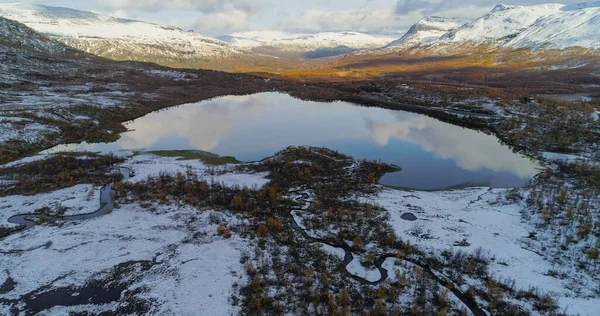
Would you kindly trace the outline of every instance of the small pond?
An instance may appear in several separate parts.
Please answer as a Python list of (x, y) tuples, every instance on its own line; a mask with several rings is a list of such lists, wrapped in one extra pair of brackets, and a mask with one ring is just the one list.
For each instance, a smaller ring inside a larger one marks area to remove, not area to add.
[(234, 157), (243, 161), (252, 161), (264, 158), (290, 145), (324, 146), (355, 157), (384, 161), (402, 167), (403, 171), (385, 175), (381, 182), (385, 185), (423, 190), (440, 189), (457, 186), (521, 187), (539, 171), (538, 163), (513, 152), (510, 148), (501, 144), (497, 138), (483, 133), (445, 123), (423, 115), (363, 106), (345, 102), (323, 103), (298, 100), (282, 93), (263, 93), (247, 96), (228, 96), (202, 102), (178, 106), (155, 112), (125, 124), (130, 131), (121, 135), (121, 139), (113, 143), (89, 144), (85, 143), (64, 145), (53, 148), (49, 152), (87, 150), (104, 152), (123, 153), (139, 150), (201, 150)]

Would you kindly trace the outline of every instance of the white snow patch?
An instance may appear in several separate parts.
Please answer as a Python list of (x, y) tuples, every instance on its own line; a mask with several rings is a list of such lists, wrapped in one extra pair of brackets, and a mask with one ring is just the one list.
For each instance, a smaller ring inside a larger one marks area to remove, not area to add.
[(239, 259), (245, 243), (235, 237), (229, 240), (223, 239), (204, 244), (183, 244), (178, 247), (176, 257), (166, 263), (172, 270), (177, 271), (176, 278), (169, 278), (162, 274), (152, 275), (136, 285), (150, 287), (151, 291), (143, 296), (159, 303), (159, 308), (152, 312), (159, 315), (231, 315), (239, 313), (239, 307), (233, 307), (228, 301), (233, 291), (232, 285), (237, 282), (241, 284), (245, 275), (244, 268)]
[(369, 269), (363, 266), (360, 262), (357, 255), (353, 253), (354, 259), (346, 266), (346, 270), (351, 274), (362, 278), (368, 281), (373, 282), (377, 281), (381, 278), (381, 274), (378, 269), (374, 268), (373, 269)]
[[(0, 296), (7, 299), (16, 299), (45, 285), (51, 288), (83, 285), (89, 280), (105, 274), (118, 264), (131, 261), (156, 259), (157, 263), (149, 270), (142, 273), (129, 289), (145, 286), (149, 290), (139, 296), (158, 301), (158, 307), (151, 314), (193, 315), (197, 314), (226, 315), (237, 314), (239, 310), (230, 305), (228, 300), (233, 291), (233, 282), (240, 282), (243, 275), (243, 267), (239, 260), (243, 250), (248, 248), (247, 242), (235, 236), (227, 240), (216, 235), (217, 225), (210, 221), (210, 211), (201, 212), (192, 207), (156, 206), (154, 211), (146, 210), (137, 205), (125, 205), (110, 214), (80, 223), (66, 223), (63, 227), (37, 226), (33, 229), (11, 235), (5, 238), (0, 249), (4, 253), (0, 258), (0, 266), (18, 283), (15, 289)], [(55, 314), (67, 313), (71, 308), (56, 308), (51, 311)], [(225, 221), (239, 221), (224, 214)]]
[(23, 158), (19, 160), (8, 163), (4, 165), (0, 166), (0, 168), (5, 168), (17, 166), (25, 164), (46, 159), (49, 155), (42, 154)]
[[(489, 272), (498, 277), (515, 279), (517, 288), (522, 289), (536, 287), (545, 292), (551, 292), (558, 296), (561, 308), (572, 306), (579, 306), (578, 310), (569, 310), (569, 312), (590, 315), (595, 314), (595, 309), (585, 309), (595, 304), (600, 304), (600, 298), (589, 299), (578, 296), (568, 288), (568, 279), (562, 280), (546, 275), (549, 270), (558, 268), (533, 251), (527, 249), (527, 237), (530, 232), (537, 231), (535, 227), (523, 221), (520, 214), (521, 206), (517, 204), (508, 204), (501, 198), (508, 189), (471, 188), (462, 190), (431, 192), (411, 192), (383, 189), (379, 196), (365, 201), (375, 202), (388, 210), (391, 216), (390, 222), (399, 236), (424, 250), (440, 254), (445, 249), (459, 250), (471, 252), (479, 248), (492, 259)], [(401, 219), (401, 215), (406, 212), (413, 212), (418, 219), (412, 222)], [(454, 244), (464, 239), (471, 245), (464, 247)], [(569, 304), (565, 303), (564, 298), (569, 298)]]
[[(135, 175), (127, 181), (134, 182), (144, 181), (150, 176), (156, 176), (163, 172), (167, 172), (171, 174), (175, 174), (179, 172), (185, 174), (190, 171), (197, 175), (201, 180), (203, 179), (210, 183), (211, 182), (223, 183), (227, 186), (231, 187), (235, 186), (253, 188), (260, 188), (270, 181), (266, 177), (269, 173), (259, 173), (251, 174), (232, 172), (231, 166), (210, 166), (199, 160), (179, 160), (175, 157), (161, 157), (151, 154), (143, 154), (134, 157), (130, 160), (123, 164), (123, 166), (132, 169)], [(227, 171), (227, 173), (222, 174), (218, 171)], [(211, 175), (211, 169), (216, 170)]]
[(543, 155), (544, 159), (551, 161), (573, 162), (578, 161), (589, 161), (589, 159), (588, 158), (577, 155), (548, 152), (545, 152), (541, 155)]
[(329, 254), (339, 258), (341, 260), (343, 260), (345, 256), (345, 252), (343, 249), (335, 247), (329, 246), (331, 245), (323, 244), (321, 242), (320, 246)]

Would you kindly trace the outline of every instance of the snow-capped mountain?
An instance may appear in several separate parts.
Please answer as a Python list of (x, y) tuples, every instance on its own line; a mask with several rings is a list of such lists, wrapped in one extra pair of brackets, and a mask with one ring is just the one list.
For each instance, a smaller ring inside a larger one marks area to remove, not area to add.
[(365, 49), (374, 49), (384, 46), (393, 40), (393, 37), (382, 35), (373, 35), (355, 32), (326, 32), (314, 34), (300, 34), (272, 31), (251, 31), (247, 32), (241, 32), (219, 37), (221, 39), (241, 48), (251, 49), (257, 52), (279, 56), (302, 55), (306, 57), (313, 58), (332, 56)]
[(443, 40), (451, 42), (471, 42), (502, 45), (518, 35), (533, 25), (541, 17), (559, 12), (563, 5), (559, 4), (547, 4), (528, 6), (513, 6), (498, 4), (492, 11), (477, 19), (464, 25), (457, 29), (446, 34)]
[(561, 48), (578, 47), (600, 49), (600, 2), (576, 5), (546, 4), (528, 6), (506, 5), (499, 4), (488, 13), (470, 22), (444, 18), (426, 18), (418, 22), (401, 38), (389, 44), (383, 52), (391, 49), (396, 50), (415, 48), (432, 48), (436, 51), (442, 51), (449, 52), (448, 47), (469, 49), (473, 45), (487, 45), (491, 47), (522, 48)]
[(468, 21), (460, 19), (437, 17), (425, 17), (412, 26), (409, 30), (403, 37), (388, 44), (385, 48), (408, 48), (433, 42), (439, 39), (444, 35), (453, 30), (454, 30), (467, 23)]
[(562, 6), (559, 12), (542, 17), (527, 29), (522, 32), (506, 45), (517, 48), (529, 47), (534, 48), (558, 48), (562, 49), (575, 46), (589, 48), (600, 48), (600, 2)]
[(98, 14), (65, 8), (23, 4), (0, 4), (0, 16), (16, 20), (67, 45), (83, 51), (104, 57), (119, 60), (132, 60), (154, 62), (166, 64), (184, 63), (196, 60), (226, 58), (245, 53), (244, 52), (224, 42), (197, 32), (187, 32), (175, 27), (155, 24), (132, 20), (115, 18)]

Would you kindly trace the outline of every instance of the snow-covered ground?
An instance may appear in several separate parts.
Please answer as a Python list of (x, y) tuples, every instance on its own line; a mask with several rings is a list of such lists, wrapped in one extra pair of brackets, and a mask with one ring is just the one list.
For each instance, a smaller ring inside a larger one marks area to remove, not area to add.
[[(581, 284), (579, 279), (579, 286), (587, 287), (580, 296), (570, 289), (578, 276), (574, 274), (563, 280), (547, 275), (550, 270), (563, 271), (526, 246), (530, 232), (536, 232), (536, 228), (523, 221), (520, 212), (522, 207), (519, 203), (508, 204), (503, 197), (507, 189), (471, 188), (461, 190), (430, 192), (414, 192), (385, 189), (377, 196), (364, 200), (379, 204), (390, 212), (391, 218), (390, 223), (394, 228), (397, 235), (428, 252), (438, 255), (444, 250), (448, 249), (472, 252), (480, 248), (493, 259), (490, 265), (490, 270), (495, 277), (515, 279), (517, 288), (524, 289), (535, 287), (556, 296), (560, 307), (570, 314), (594, 315), (600, 303), (600, 298), (586, 298), (584, 294), (593, 292), (597, 285), (592, 282)], [(400, 217), (406, 213), (412, 213), (417, 217), (417, 221), (406, 221)]]
[(72, 215), (88, 213), (98, 210), (100, 207), (100, 188), (90, 185), (84, 184), (56, 191), (32, 196), (11, 196), (0, 198), (0, 225), (11, 226), (16, 226), (7, 222), (11, 216), (22, 214), (34, 213), (34, 211), (44, 207), (48, 207), (54, 211), (59, 207), (66, 208), (65, 215)]
[(372, 282), (376, 282), (381, 278), (381, 274), (378, 269), (374, 267), (370, 269), (365, 267), (361, 264), (357, 255), (354, 255), (354, 259), (346, 266), (346, 270), (351, 274), (362, 278), (368, 281)]
[(254, 174), (240, 173), (233, 172), (232, 165), (218, 166), (209, 166), (198, 160), (180, 160), (174, 157), (161, 157), (151, 154), (141, 154), (127, 161), (123, 166), (129, 168), (134, 171), (134, 176), (127, 181), (136, 182), (143, 181), (150, 176), (157, 176), (162, 172), (172, 173), (171, 174), (192, 172), (197, 175), (200, 179), (209, 182), (223, 183), (227, 186), (231, 187), (235, 186), (253, 188), (261, 188), (269, 181), (266, 177), (268, 173), (258, 173)]
[(17, 166), (29, 163), (46, 159), (49, 156), (45, 154), (38, 154), (40, 155), (36, 155), (23, 158), (6, 164), (0, 166), (0, 168), (5, 168)]
[(595, 163), (589, 158), (588, 158), (578, 155), (569, 154), (565, 154), (549, 152), (546, 152), (542, 153), (544, 159), (548, 161), (559, 161), (567, 163), (581, 161), (589, 162), (590, 163)]
[[(66, 223), (63, 227), (39, 226), (27, 231), (6, 237), (0, 248), (0, 264), (3, 268), (0, 278), (0, 285), (9, 277), (17, 283), (13, 291), (0, 295), (0, 299), (17, 299), (44, 286), (50, 286), (45, 291), (63, 287), (81, 287), (89, 280), (100, 279), (119, 264), (134, 261), (156, 261), (148, 271), (130, 276), (134, 280), (129, 289), (144, 289), (140, 297), (154, 302), (153, 314), (188, 315), (206, 314), (217, 315), (230, 315), (238, 311), (227, 302), (233, 290), (233, 282), (242, 282), (243, 266), (239, 261), (242, 252), (247, 246), (246, 242), (235, 236), (227, 240), (216, 235), (218, 225), (211, 223), (210, 216), (216, 212), (202, 211), (189, 207), (156, 206), (152, 211), (143, 209), (137, 205), (126, 205), (105, 216), (79, 223)], [(74, 308), (54, 307), (51, 314), (62, 314)], [(93, 310), (114, 310), (115, 304), (95, 306)], [(224, 221), (237, 221), (225, 214), (218, 213)], [(0, 304), (0, 311), (8, 307)]]
[[(32, 229), (10, 235), (4, 239), (0, 247), (1, 285), (11, 278), (15, 283), (15, 289), (0, 295), (0, 300), (16, 300), (48, 285), (43, 291), (67, 287), (77, 290), (91, 280), (101, 280), (117, 265), (133, 261), (154, 261), (151, 268), (122, 277), (129, 281), (127, 291), (141, 290), (137, 297), (153, 302), (152, 313), (191, 315), (196, 314), (229, 315), (240, 311), (228, 301), (235, 290), (233, 285), (245, 282), (244, 266), (239, 259), (251, 244), (234, 233), (229, 240), (218, 236), (216, 218), (232, 227), (242, 223), (243, 219), (224, 213), (196, 209), (188, 206), (153, 205), (147, 210), (136, 204), (127, 204), (104, 216), (81, 222), (68, 222), (61, 226), (37, 226)], [(537, 229), (522, 220), (520, 203), (507, 203), (505, 197), (506, 189), (473, 188), (438, 192), (403, 191), (382, 188), (378, 195), (360, 199), (383, 207), (390, 212), (390, 222), (398, 236), (425, 251), (439, 256), (446, 249), (472, 252), (479, 248), (492, 259), (489, 268), (493, 277), (514, 279), (519, 290), (535, 287), (556, 297), (561, 308), (570, 314), (594, 315), (600, 299), (584, 297), (598, 285), (578, 280), (579, 294), (572, 290), (576, 273), (562, 280), (548, 275), (549, 270), (562, 270), (528, 247), (528, 236)], [(222, 173), (230, 166), (210, 167), (196, 160), (185, 161), (142, 153), (122, 165), (134, 171), (134, 176), (127, 181), (140, 181), (163, 172), (189, 172), (233, 186), (261, 187), (267, 182), (265, 174)], [(98, 189), (89, 185), (79, 186), (32, 197), (11, 196), (0, 201), (0, 218), (4, 224), (9, 216), (57, 204), (72, 208), (71, 214), (93, 210), (99, 205)], [(347, 267), (349, 273), (377, 282), (380, 277), (378, 269), (368, 269), (360, 264), (360, 257), (356, 257)], [(390, 281), (396, 280), (395, 270), (409, 274), (416, 268), (411, 263), (390, 258), (383, 265), (389, 272)], [(47, 314), (57, 314), (80, 310), (99, 312), (119, 308), (117, 303), (95, 306), (55, 307)], [(345, 257), (343, 250), (321, 244), (322, 249), (341, 260)], [(417, 221), (402, 219), (404, 213), (412, 213)], [(7, 310), (8, 306), (0, 304), (0, 312)], [(301, 214), (294, 214), (296, 219), (301, 221)]]

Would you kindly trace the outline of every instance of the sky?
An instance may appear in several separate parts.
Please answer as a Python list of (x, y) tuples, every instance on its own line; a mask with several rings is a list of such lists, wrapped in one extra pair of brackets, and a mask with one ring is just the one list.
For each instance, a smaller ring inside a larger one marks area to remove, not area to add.
[[(401, 34), (422, 17), (431, 15), (467, 19), (473, 19), (486, 13), (498, 3), (528, 5), (552, 2), (551, 0), (457, 0), (453, 1), (435, 0), (420, 1), (416, 0), (53, 0), (43, 0), (29, 1), (24, 2), (66, 7), (120, 17), (176, 26), (186, 30), (193, 30), (214, 36), (224, 35), (239, 31), (262, 30), (272, 30), (299, 33), (310, 33), (330, 31), (353, 31), (369, 33), (394, 34)], [(585, 0), (559, 0), (554, 2), (569, 4), (585, 2)], [(14, 0), (0, 0), (0, 3), (16, 2)]]

